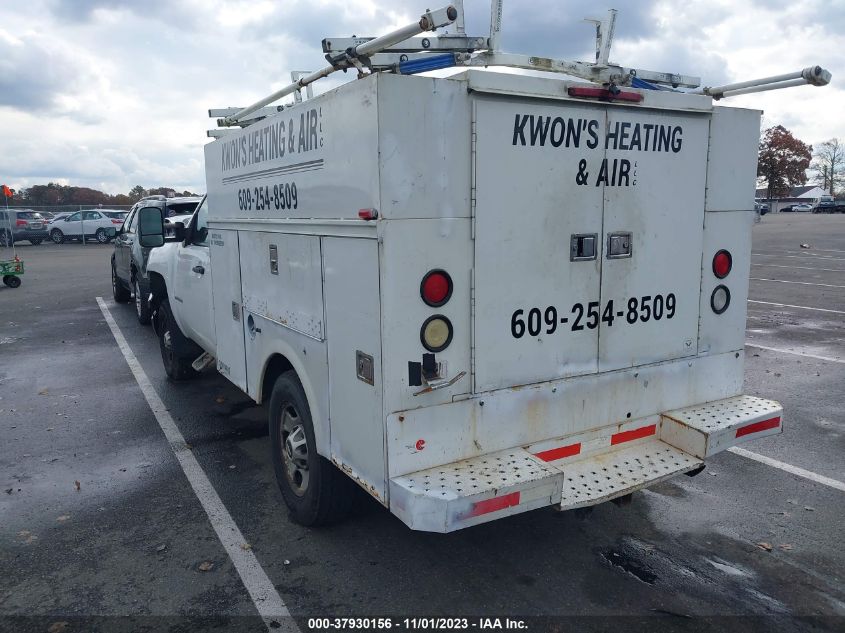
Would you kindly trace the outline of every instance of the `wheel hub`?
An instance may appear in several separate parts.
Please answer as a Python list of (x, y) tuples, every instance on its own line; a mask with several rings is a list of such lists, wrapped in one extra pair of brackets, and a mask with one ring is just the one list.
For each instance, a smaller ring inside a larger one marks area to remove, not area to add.
[(310, 478), (309, 474), (308, 457), (309, 452), (307, 438), (304, 427), (294, 406), (290, 404), (283, 407), (281, 422), (283, 443), (282, 453), (286, 476), (294, 493), (301, 497), (307, 490)]

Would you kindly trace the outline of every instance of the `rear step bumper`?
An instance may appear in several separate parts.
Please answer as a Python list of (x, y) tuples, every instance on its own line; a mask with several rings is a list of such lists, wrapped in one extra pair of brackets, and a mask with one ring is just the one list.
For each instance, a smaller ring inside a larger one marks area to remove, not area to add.
[(515, 448), (395, 477), (390, 480), (390, 510), (414, 530), (448, 532), (549, 505), (565, 510), (597, 504), (629, 493), (699, 467), (703, 459), (747, 440), (782, 432), (782, 407), (776, 402), (749, 396), (739, 396), (664, 413), (656, 418), (626, 423), (622, 431), (617, 426), (523, 448)]

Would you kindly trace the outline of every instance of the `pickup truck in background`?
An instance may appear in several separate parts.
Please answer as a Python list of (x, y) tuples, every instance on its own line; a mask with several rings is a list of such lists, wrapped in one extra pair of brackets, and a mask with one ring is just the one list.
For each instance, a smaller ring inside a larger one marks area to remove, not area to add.
[(837, 200), (831, 195), (821, 195), (813, 209), (813, 213), (845, 213), (845, 200)]

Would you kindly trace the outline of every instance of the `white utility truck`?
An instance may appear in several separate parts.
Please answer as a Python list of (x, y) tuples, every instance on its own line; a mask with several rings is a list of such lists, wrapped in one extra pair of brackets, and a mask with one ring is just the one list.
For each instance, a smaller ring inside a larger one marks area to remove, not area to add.
[[(679, 474), (700, 472), (706, 458), (729, 447), (782, 431), (782, 408), (777, 402), (743, 395), (744, 341), (760, 111), (714, 106), (714, 98), (779, 84), (826, 83), (830, 75), (817, 67), (786, 76), (689, 93), (655, 87), (697, 85), (696, 78), (627, 69), (606, 62), (614, 16), (598, 24), (597, 63), (566, 62), (498, 53), (500, 2), (494, 2), (490, 37), (470, 38), (463, 33), (461, 5), (424, 14), (419, 23), (380, 38), (323, 41), (331, 65), (248, 108), (213, 112), (224, 117), (205, 150), (208, 196), (175, 240), (165, 240), (157, 209), (141, 215), (140, 232), (148, 244), (164, 244), (149, 257), (153, 307), (168, 375), (180, 379), (210, 364), (257, 402), (268, 402), (272, 457), (281, 491), (296, 520), (311, 525), (338, 519), (352, 501), (355, 482), (413, 529), (446, 532), (545, 506), (566, 510), (611, 500)], [(443, 66), (505, 66), (565, 72), (576, 80), (469, 69), (444, 79), (404, 75)], [(359, 79), (304, 101), (298, 91), (319, 77), (346, 67), (359, 70)], [(455, 22), (458, 32), (435, 39), (410, 36)], [(281, 108), (266, 105), (291, 92), (297, 100)]]

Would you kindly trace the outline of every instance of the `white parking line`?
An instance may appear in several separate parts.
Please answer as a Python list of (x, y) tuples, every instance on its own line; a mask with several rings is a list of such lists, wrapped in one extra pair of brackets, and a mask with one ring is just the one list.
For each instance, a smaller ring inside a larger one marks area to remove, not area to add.
[(773, 282), (804, 285), (825, 287), (836, 288), (845, 288), (845, 285), (840, 285), (826, 284), (807, 282), (793, 281), (776, 279), (764, 278), (756, 278), (750, 277), (749, 280), (762, 281)]
[(737, 447), (732, 447), (726, 450), (732, 453), (742, 456), (804, 478), (823, 485), (845, 492), (845, 483), (777, 460)]
[(786, 268), (794, 270), (796, 269), (801, 270), (823, 271), (828, 272), (845, 272), (845, 269), (831, 269), (810, 267), (796, 266), (785, 265), (769, 264), (760, 264), (752, 262), (752, 266), (765, 267)]
[(839, 314), (845, 314), (845, 311), (836, 310), (819, 308), (812, 307), (778, 303), (762, 301), (752, 300), (748, 299), (748, 303), (760, 304), (781, 307), (793, 308), (807, 310)]
[(817, 355), (778, 348), (770, 347), (747, 342), (745, 347), (751, 347), (779, 353), (800, 356), (811, 358), (824, 361), (845, 364), (845, 360), (831, 357)]
[(97, 303), (140, 389), (158, 422), (192, 488), (207, 514), (211, 524), (233, 563), (256, 608), (270, 631), (279, 631), (279, 626), (295, 633), (299, 630), (282, 599), (251, 550), (244, 548), (246, 541), (241, 532), (199, 464), (185, 440), (128, 344), (102, 298), (96, 297)]

